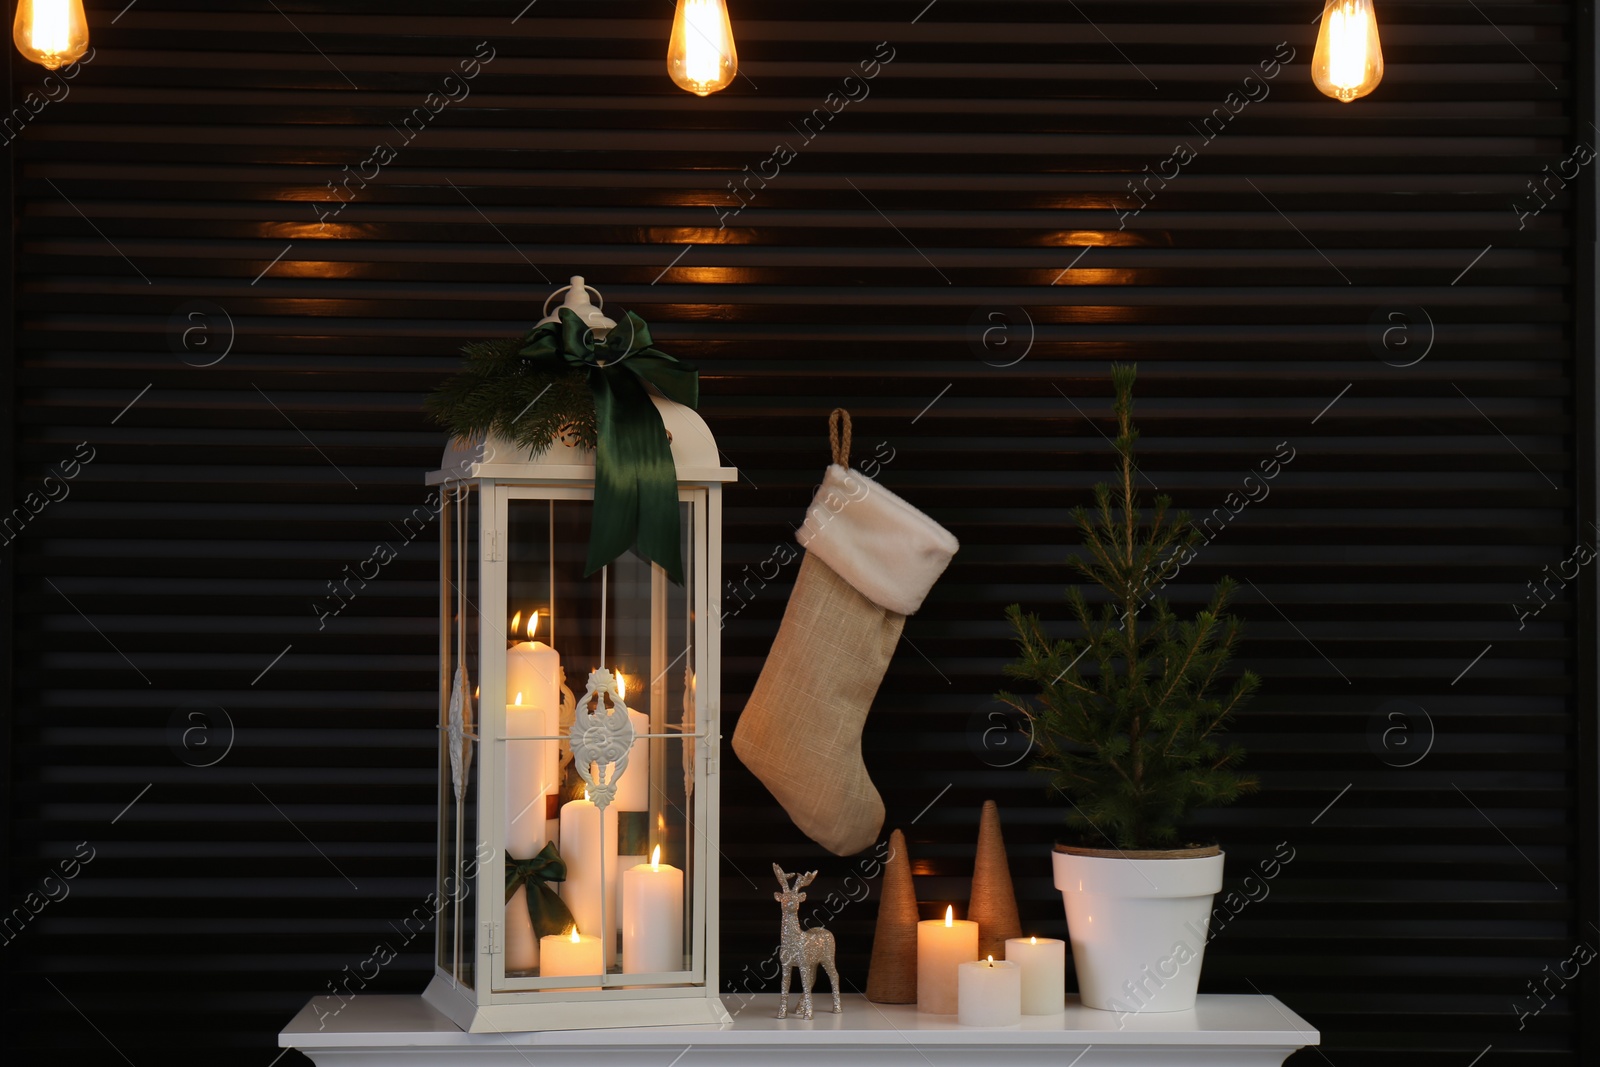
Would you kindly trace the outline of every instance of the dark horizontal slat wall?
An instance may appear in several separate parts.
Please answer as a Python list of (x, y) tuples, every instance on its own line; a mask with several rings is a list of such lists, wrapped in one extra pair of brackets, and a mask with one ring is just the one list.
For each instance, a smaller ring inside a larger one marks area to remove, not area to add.
[[(616, 3), (270, 3), (91, 3), (95, 58), (14, 140), (16, 487), (26, 494), (87, 441), (95, 456), (3, 552), (15, 597), (12, 904), (87, 841), (96, 858), (8, 945), (8, 1032), (19, 1046), (169, 1063), (270, 1062), (276, 1030), (301, 1003), (359, 966), (429, 892), (433, 848), (436, 551), (431, 528), (323, 626), (312, 609), (419, 505), (442, 442), (419, 408), (464, 341), (525, 328), (551, 285), (579, 272), (650, 321), (662, 346), (703, 365), (704, 414), (744, 478), (728, 494), (725, 578), (742, 581), (786, 541), (825, 460), (825, 413), (842, 404), (856, 415), (857, 458), (893, 456), (881, 478), (955, 531), (964, 549), (907, 633), (868, 725), (866, 760), (911, 848), (925, 905), (965, 901), (979, 801), (1000, 800), (1028, 929), (1063, 933), (1046, 854), (1061, 808), (1010, 761), (1021, 739), (990, 732), (1012, 601), (1062, 619), (1070, 510), (1108, 467), (1108, 363), (1137, 360), (1146, 471), (1181, 506), (1208, 515), (1285, 441), (1296, 458), (1183, 572), (1171, 595), (1189, 609), (1224, 572), (1244, 580), (1245, 660), (1268, 684), (1237, 730), (1264, 785), (1255, 799), (1201, 821), (1229, 850), (1230, 889), (1285, 841), (1297, 857), (1211, 944), (1205, 989), (1278, 994), (1322, 1029), (1331, 1062), (1421, 1065), (1574, 1062), (1575, 1018), (1565, 995), (1521, 1027), (1513, 1007), (1593, 933), (1577, 914), (1575, 680), (1593, 656), (1575, 646), (1570, 590), (1521, 626), (1511, 609), (1586, 536), (1575, 523), (1574, 315), (1593, 298), (1574, 288), (1572, 188), (1535, 216), (1527, 184), (1589, 137), (1573, 91), (1593, 57), (1569, 3), (1383, 3), (1386, 78), (1376, 96), (1347, 107), (1319, 96), (1308, 81), (1318, 3), (734, 2), (743, 78), (706, 101), (676, 91), (662, 70), (671, 3)], [(723, 791), (723, 977), (744, 991), (778, 936), (767, 864), (821, 868), (816, 898), (860, 896), (860, 861), (828, 857), (803, 840), (730, 754)], [(1296, 58), (1135, 217), (1128, 182), (1158, 165), (1284, 40)], [(750, 690), (794, 577), (791, 568), (745, 597), (725, 629), (727, 730)], [(496, 50), (470, 91), (404, 145), (397, 126), (483, 40)], [(895, 59), (809, 144), (791, 129), (883, 41)], [(862, 985), (876, 896), (833, 909), (849, 987)], [(799, 153), (737, 216), (727, 187), (783, 140)], [(338, 213), (330, 189), (384, 140), (399, 154)], [(418, 991), (429, 963), (418, 941), (367, 988)], [(1373, 747), (1396, 707), (1408, 710), (1413, 749)], [(1396, 309), (1412, 348), (1372, 347)], [(41, 70), (14, 62), (14, 98), (40, 85)]]

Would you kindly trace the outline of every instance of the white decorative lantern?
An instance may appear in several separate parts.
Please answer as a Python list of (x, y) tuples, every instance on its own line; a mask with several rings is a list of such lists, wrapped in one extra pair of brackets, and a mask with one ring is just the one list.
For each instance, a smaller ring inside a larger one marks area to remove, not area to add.
[[(506, 441), (452, 442), (429, 482), (441, 491), (441, 724), (439, 870), (436, 969), (424, 999), (469, 1031), (552, 1030), (728, 1021), (717, 991), (719, 670), (720, 648), (714, 598), (721, 569), (721, 492), (737, 471), (720, 465), (718, 450), (703, 420), (689, 407), (651, 395), (668, 434), (676, 475), (683, 583), (671, 582), (664, 568), (629, 551), (585, 577), (595, 484), (595, 452), (560, 439), (534, 457)], [(580, 278), (566, 304), (598, 330), (613, 324), (589, 311)], [(562, 929), (537, 930), (526, 900), (531, 893), (546, 927), (560, 913)], [(508, 904), (504, 886), (513, 870), (527, 876)]]

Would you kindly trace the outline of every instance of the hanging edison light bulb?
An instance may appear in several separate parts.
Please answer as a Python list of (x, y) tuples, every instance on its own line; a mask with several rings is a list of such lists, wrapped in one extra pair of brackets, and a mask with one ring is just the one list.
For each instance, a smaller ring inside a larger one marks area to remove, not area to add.
[(87, 23), (82, 0), (19, 0), (13, 30), (14, 44), (24, 57), (49, 69), (54, 70), (75, 62), (87, 52), (89, 39)]
[(667, 55), (669, 74), (673, 82), (681, 88), (702, 97), (722, 89), (731, 83), (737, 72), (737, 55), (729, 14), (724, 0), (678, 0)]
[(1373, 0), (1327, 0), (1321, 22), (1312, 61), (1312, 81), (1323, 94), (1343, 102), (1351, 102), (1370, 93), (1382, 79), (1384, 69)]

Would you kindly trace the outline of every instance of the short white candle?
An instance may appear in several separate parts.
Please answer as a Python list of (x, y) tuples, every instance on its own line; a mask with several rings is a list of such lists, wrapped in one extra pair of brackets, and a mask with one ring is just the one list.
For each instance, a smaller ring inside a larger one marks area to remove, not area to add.
[(575, 926), (568, 934), (543, 936), (540, 940), (540, 977), (582, 977), (600, 975), (605, 972), (602, 954), (603, 950), (601, 938), (580, 935)]
[(1022, 974), (1022, 1013), (1028, 1015), (1046, 1015), (1063, 1012), (1065, 1002), (1065, 942), (1057, 939), (1031, 937), (1007, 939), (1006, 944), (1006, 960), (1021, 964)]
[(660, 849), (658, 844), (653, 851), (650, 863), (639, 864), (623, 872), (622, 907), (622, 956), (624, 973), (635, 974), (682, 970), (683, 966), (683, 871), (670, 865), (659, 863)]
[[(614, 931), (617, 925), (615, 917), (608, 911), (615, 903), (615, 894), (607, 891), (617, 883), (617, 809), (610, 804), (605, 808), (603, 821), (599, 809), (586, 795), (584, 799), (569, 801), (560, 810), (560, 853), (567, 866), (567, 878), (561, 885), (560, 894), (572, 914), (578, 930), (604, 939), (607, 945), (615, 945), (614, 932), (607, 936), (606, 925)], [(610, 919), (609, 925), (603, 918), (603, 908)], [(602, 860), (604, 867), (604, 882), (602, 882)]]
[(995, 961), (991, 956), (987, 960), (959, 963), (958, 968), (958, 1022), (963, 1026), (1004, 1027), (1020, 1024), (1022, 1010), (1022, 967), (1014, 961)]
[(953, 919), (953, 907), (948, 907), (944, 919), (919, 921), (917, 938), (918, 1012), (937, 1014), (956, 1014), (958, 1002), (957, 968), (960, 963), (978, 960), (978, 924), (973, 921)]

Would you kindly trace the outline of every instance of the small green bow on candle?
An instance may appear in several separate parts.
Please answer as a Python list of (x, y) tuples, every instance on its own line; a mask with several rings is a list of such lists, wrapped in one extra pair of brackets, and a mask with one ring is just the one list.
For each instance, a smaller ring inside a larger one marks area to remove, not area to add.
[(571, 309), (561, 307), (558, 322), (545, 323), (531, 330), (519, 354), (531, 369), (551, 373), (584, 370), (593, 394), (597, 434), (593, 523), (585, 574), (591, 574), (631, 548), (664, 568), (673, 582), (683, 584), (676, 469), (664, 424), (644, 384), (648, 382), (668, 398), (692, 408), (698, 405), (698, 369), (653, 348), (648, 325), (631, 311), (601, 339)]
[(548, 843), (537, 856), (528, 860), (515, 860), (508, 853), (505, 862), (506, 886), (505, 894), (506, 904), (510, 903), (518, 889), (526, 886), (526, 903), (536, 936), (540, 937), (565, 933), (576, 925), (571, 912), (549, 883), (566, 881), (567, 867), (553, 841)]

